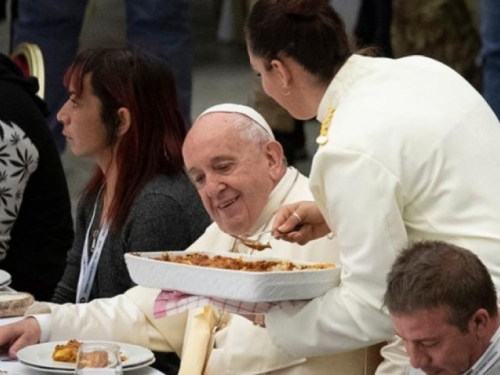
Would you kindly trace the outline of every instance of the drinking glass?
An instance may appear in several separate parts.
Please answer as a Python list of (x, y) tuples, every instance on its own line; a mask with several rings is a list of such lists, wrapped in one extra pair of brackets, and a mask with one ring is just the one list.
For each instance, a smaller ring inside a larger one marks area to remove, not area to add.
[(119, 345), (112, 343), (84, 343), (80, 346), (77, 359), (75, 374), (78, 375), (123, 375), (119, 349)]

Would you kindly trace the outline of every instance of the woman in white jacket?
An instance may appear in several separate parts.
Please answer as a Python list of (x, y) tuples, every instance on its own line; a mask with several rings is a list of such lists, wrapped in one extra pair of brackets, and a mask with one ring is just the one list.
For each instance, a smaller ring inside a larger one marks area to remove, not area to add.
[(278, 214), (274, 226), (276, 236), (302, 244), (333, 231), (337, 236), (343, 268), (341, 285), (303, 307), (272, 311), (266, 315), (266, 325), (273, 342), (292, 356), (311, 356), (348, 351), (390, 339), (393, 333), (388, 314), (382, 305), (386, 275), (398, 252), (410, 242), (419, 239), (438, 239), (468, 248), (477, 254), (488, 268), (498, 289), (500, 285), (500, 173), (500, 127), (497, 119), (482, 97), (458, 74), (444, 65), (425, 57), (409, 57), (397, 60), (362, 56), (352, 51), (341, 20), (333, 9), (323, 0), (259, 0), (252, 9), (246, 28), (248, 50), (252, 67), (261, 78), (264, 91), (298, 119), (316, 118), (323, 123), (317, 141), (320, 147), (314, 158), (310, 178), (310, 187), (316, 203), (297, 203), (283, 208)]

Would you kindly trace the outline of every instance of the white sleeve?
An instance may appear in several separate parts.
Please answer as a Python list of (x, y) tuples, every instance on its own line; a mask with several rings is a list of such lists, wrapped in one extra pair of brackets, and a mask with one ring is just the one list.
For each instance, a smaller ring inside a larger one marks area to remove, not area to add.
[(40, 341), (41, 343), (50, 341), (49, 340), (52, 323), (52, 318), (51, 314), (39, 314), (35, 315), (31, 315), (31, 317), (35, 318), (37, 321), (40, 327), (41, 332)]
[(399, 181), (389, 170), (368, 156), (349, 151), (325, 149), (315, 158), (311, 180), (311, 189), (329, 225), (336, 231), (342, 266), (341, 283), (323, 296), (313, 300), (303, 307), (284, 310), (274, 309), (266, 317), (266, 325), (275, 344), (294, 357), (307, 357), (353, 350), (391, 339), (393, 332), (387, 311), (383, 307), (383, 297), (386, 287), (386, 276), (397, 254), (407, 244), (407, 235), (402, 215), (403, 197)]
[[(130, 343), (143, 346), (158, 351), (175, 351), (178, 355), (181, 351), (186, 321), (186, 314), (180, 314), (155, 320), (153, 313), (154, 300), (160, 291), (138, 286), (131, 289), (124, 294), (112, 298), (102, 299), (97, 299), (85, 304), (66, 304), (62, 305), (50, 304), (43, 304), (50, 308), (51, 327), (48, 328), (50, 333), (48, 339), (43, 332), (45, 341), (59, 341), (72, 339), (87, 340), (106, 340)], [(39, 320), (42, 327), (47, 321)], [(40, 316), (35, 316), (38, 320)]]
[(380, 353), (384, 360), (377, 368), (376, 375), (393, 374), (403, 374), (409, 373), (409, 358), (404, 345), (403, 341), (398, 337), (394, 336), (392, 340), (390, 341), (381, 349)]

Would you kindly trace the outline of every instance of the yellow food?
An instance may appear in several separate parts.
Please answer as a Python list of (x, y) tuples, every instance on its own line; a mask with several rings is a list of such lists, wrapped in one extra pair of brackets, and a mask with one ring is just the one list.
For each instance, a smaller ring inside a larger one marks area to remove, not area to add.
[[(72, 363), (76, 363), (79, 349), (82, 343), (73, 339), (62, 345), (56, 345), (52, 354), (52, 359), (55, 361)], [(95, 361), (99, 362), (104, 362), (103, 355), (100, 351), (96, 351), (91, 353), (86, 354), (86, 356), (83, 360), (90, 363), (94, 364)], [(128, 358), (120, 353), (120, 360), (123, 362), (127, 360)], [(107, 354), (105, 351), (106, 357), (106, 365), (107, 363)]]
[(63, 362), (76, 363), (79, 348), (82, 343), (76, 340), (69, 340), (66, 344), (60, 345), (56, 345), (56, 346), (52, 354), (52, 359), (55, 361)]

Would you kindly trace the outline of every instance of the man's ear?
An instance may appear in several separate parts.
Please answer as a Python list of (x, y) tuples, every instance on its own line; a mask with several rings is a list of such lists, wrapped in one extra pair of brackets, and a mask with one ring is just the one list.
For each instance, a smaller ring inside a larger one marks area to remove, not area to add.
[(116, 130), (116, 137), (120, 138), (122, 136), (127, 133), (130, 127), (131, 123), (131, 117), (130, 112), (127, 108), (123, 107), (121, 107), (117, 112), (120, 123), (117, 129)]
[(477, 335), (478, 336), (482, 336), (486, 333), (488, 333), (488, 329), (490, 328), (491, 318), (487, 310), (483, 308), (479, 308), (473, 315), (469, 321), (469, 331)]
[(287, 64), (287, 59), (281, 60), (277, 59), (273, 59), (271, 62), (272, 69), (276, 71), (276, 76), (283, 92), (290, 92), (291, 77), (291, 73), (290, 69)]
[(266, 157), (271, 177), (274, 181), (278, 181), (282, 176), (283, 166), (284, 162), (284, 153), (281, 144), (276, 141), (269, 141), (265, 146)]

